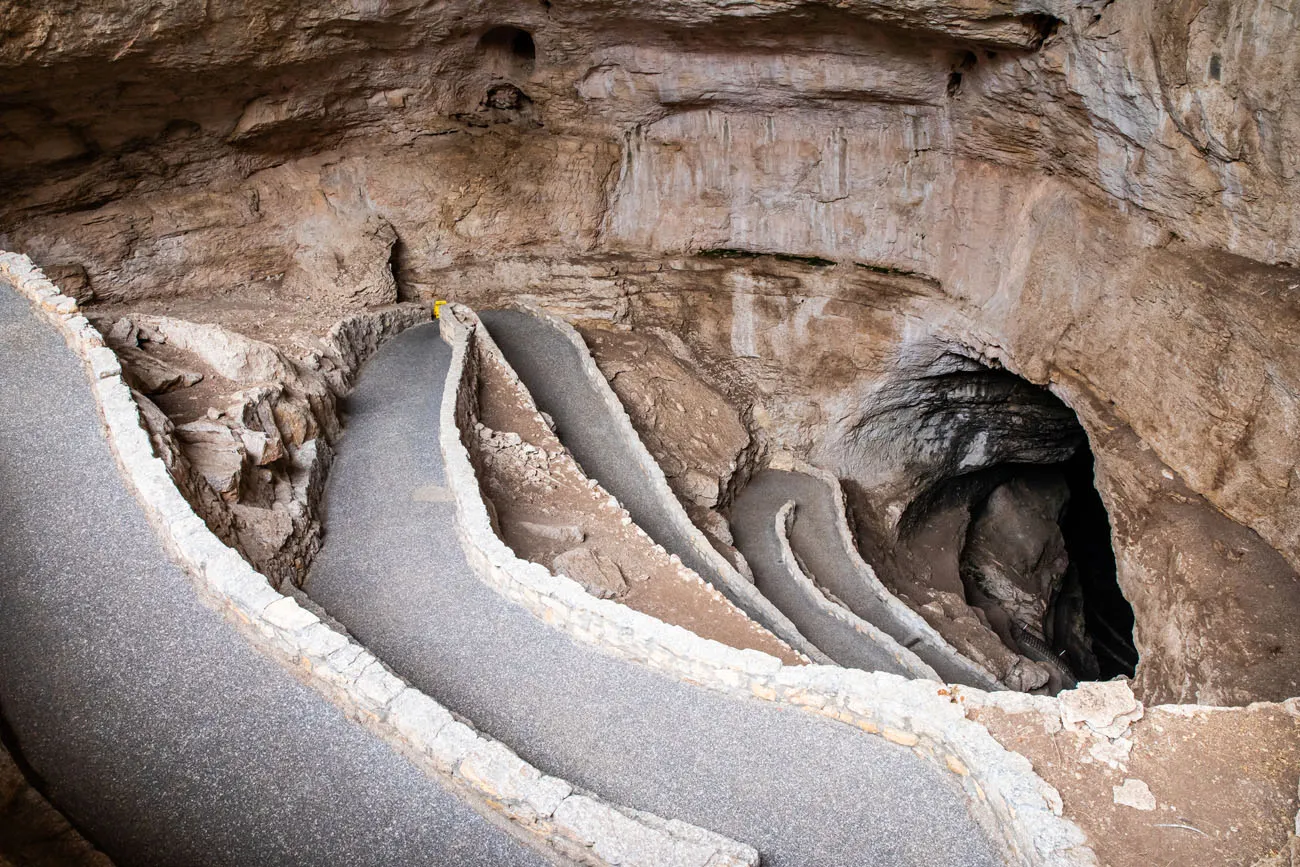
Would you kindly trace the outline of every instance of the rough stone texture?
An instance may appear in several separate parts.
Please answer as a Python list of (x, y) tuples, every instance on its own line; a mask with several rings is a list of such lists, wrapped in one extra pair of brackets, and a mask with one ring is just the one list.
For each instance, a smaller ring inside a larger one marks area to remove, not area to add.
[(7, 867), (112, 867), (112, 861), (83, 837), (68, 821), (31, 783), (5, 747), (0, 749), (0, 865)]
[(1114, 793), (1114, 800), (1116, 804), (1144, 811), (1154, 811), (1157, 805), (1155, 799), (1146, 783), (1140, 780), (1126, 778), (1122, 785), (1113, 787)]
[(962, 553), (962, 570), (983, 598), (985, 614), (992, 620), (1000, 611), (1002, 619), (1041, 628), (1049, 599), (1060, 587), (1068, 561), (1059, 522), (1069, 495), (1064, 481), (1058, 478), (1028, 479), (1018, 478), (999, 486), (989, 495), (985, 507), (967, 531), (967, 541)]
[[(980, 462), (974, 428), (956, 427), (917, 451), (880, 414), (946, 356), (992, 361), (1056, 391), (1077, 411), (1097, 450), (1099, 483), (1113, 518), (1123, 588), (1139, 609), (1140, 688), (1152, 698), (1239, 702), (1294, 694), (1300, 651), (1283, 624), (1300, 610), (1300, 486), (1293, 483), (1300, 451), (1300, 362), (1291, 348), (1300, 229), (1297, 200), (1300, 115), (1290, 94), (1300, 66), (1294, 3), (1035, 2), (898, 0), (522, 4), (486, 3), (348, 5), (329, 0), (295, 4), (66, 4), (56, 10), (11, 0), (0, 9), (8, 36), (3, 47), (0, 243), (26, 250), (104, 303), (163, 296), (266, 299), (343, 309), (394, 297), (449, 295), (472, 302), (535, 294), (564, 309), (674, 332), (700, 357), (711, 352), (751, 378), (762, 433), (853, 482), (855, 504), (876, 504), (866, 530), (887, 533), (896, 527), (900, 473), (933, 451)], [(531, 33), (531, 53), (485, 36), (504, 23)], [(750, 252), (795, 258), (756, 264)]]
[[(987, 703), (972, 695), (968, 710), (1003, 744), (1029, 757), (1038, 773), (1058, 787), (1067, 815), (1075, 816), (1093, 844), (1102, 863), (1112, 867), (1144, 867), (1151, 864), (1234, 864), (1291, 866), (1296, 808), (1300, 806), (1300, 708), (1295, 700), (1230, 708), (1178, 705), (1146, 707), (1119, 732), (1108, 735), (1076, 720), (1081, 692), (1063, 691), (1055, 701), (1003, 692)], [(1115, 712), (1133, 703), (1132, 693), (1119, 684), (1102, 684), (1110, 694), (1101, 702), (1095, 694), (1087, 699), (1094, 721), (1106, 726)]]
[(736, 409), (704, 382), (691, 361), (688, 348), (671, 333), (650, 334), (591, 327), (580, 330), (602, 372), (621, 402), (649, 452), (656, 457), (673, 492), (680, 498), (694, 522), (701, 527), (724, 555), (734, 554), (727, 524), (715, 510), (728, 504), (753, 459), (753, 442)]
[(627, 591), (627, 584), (623, 575), (617, 564), (608, 558), (587, 548), (578, 547), (569, 550), (555, 557), (552, 565), (553, 571), (572, 579), (598, 598), (615, 598)]
[[(576, 793), (563, 781), (543, 775), (498, 742), (482, 736), (463, 722), (438, 720), (442, 708), (410, 688), (363, 647), (334, 631), (294, 599), (275, 592), (267, 581), (206, 528), (175, 485), (163, 461), (153, 455), (137, 406), (120, 375), (97, 378), (92, 387), (112, 450), (165, 548), (190, 572), (202, 596), (244, 628), (255, 645), (294, 669), (312, 687), (329, 698), (346, 714), (370, 728), (428, 772), (435, 774), (459, 797), (509, 833), (551, 854), (581, 864), (608, 865), (607, 852), (635, 860), (667, 848), (699, 844), (706, 862), (715, 867), (757, 867), (758, 855), (752, 847), (686, 824), (641, 814), (592, 839), (589, 831), (564, 821), (555, 802), (579, 797), (597, 814), (628, 816), (618, 808), (591, 795)], [(26, 256), (0, 251), (0, 276), (11, 282), (17, 291), (39, 305), (83, 360), (104, 341), (77, 312), (75, 301), (45, 289), (49, 283)], [(468, 774), (459, 771), (468, 762)]]
[(1122, 737), (1131, 723), (1141, 718), (1143, 714), (1143, 704), (1136, 700), (1128, 684), (1122, 681), (1085, 683), (1075, 690), (1065, 691), (1059, 695), (1062, 725), (1068, 730), (1077, 730), (1083, 726), (1098, 734), (1112, 739)]
[[(133, 386), (155, 448), (183, 493), (213, 531), (278, 586), (300, 585), (321, 540), (317, 511), (320, 488), (332, 454), (329, 446), (342, 432), (336, 401), (345, 394), (358, 366), (382, 341), (405, 328), (430, 318), (427, 307), (408, 303), (348, 316), (335, 323), (310, 351), (296, 357), (276, 347), (215, 324), (133, 313), (113, 320), (108, 340)], [(155, 356), (165, 350), (168, 355), (202, 367), (208, 374), (188, 374)]]

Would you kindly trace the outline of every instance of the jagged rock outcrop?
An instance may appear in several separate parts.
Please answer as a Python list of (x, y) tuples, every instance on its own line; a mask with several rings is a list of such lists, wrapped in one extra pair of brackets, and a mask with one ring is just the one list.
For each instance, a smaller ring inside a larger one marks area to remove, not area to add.
[[(427, 308), (409, 304), (354, 316), (337, 323), (306, 357), (292, 357), (280, 349), (217, 325), (143, 314), (117, 317), (106, 337), (118, 355), (156, 449), (183, 494), (216, 535), (237, 550), (278, 587), (300, 586), (320, 545), (319, 503), (335, 440), (342, 433), (337, 400), (345, 394), (360, 363), (388, 336), (428, 317)], [(170, 360), (207, 370), (207, 374), (187, 373), (159, 355), (165, 353)]]

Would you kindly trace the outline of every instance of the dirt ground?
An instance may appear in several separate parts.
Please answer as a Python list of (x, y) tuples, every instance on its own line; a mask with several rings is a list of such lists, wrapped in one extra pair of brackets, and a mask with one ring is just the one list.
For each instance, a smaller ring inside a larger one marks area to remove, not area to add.
[(356, 306), (346, 306), (244, 289), (211, 296), (184, 296), (140, 299), (126, 304), (93, 302), (86, 308), (87, 316), (112, 320), (132, 313), (171, 317), (198, 323), (218, 325), (295, 355), (310, 351), (338, 320), (359, 310)]
[[(199, 381), (191, 385), (163, 392), (146, 391), (151, 400), (176, 424), (183, 424), (204, 417), (210, 408), (223, 409), (231, 402), (230, 396), (240, 389), (238, 385), (223, 377), (197, 355), (167, 343), (145, 340), (138, 347), (141, 352), (171, 367), (201, 376)], [(92, 311), (91, 322), (103, 333), (107, 335), (118, 316), (98, 314)], [(131, 361), (123, 357), (122, 362), (127, 372), (131, 372)]]
[(599, 368), (619, 398), (644, 444), (664, 471), (668, 483), (692, 519), (718, 551), (744, 573), (749, 570), (733, 544), (729, 523), (719, 510), (730, 502), (736, 484), (747, 478), (758, 449), (737, 408), (708, 383), (708, 376), (696, 365), (688, 348), (675, 336), (665, 332), (614, 329), (603, 323), (585, 322), (578, 328)]
[(733, 647), (759, 649), (794, 665), (801, 661), (789, 647), (757, 624), (689, 570), (673, 561), (634, 525), (624, 509), (613, 504), (610, 496), (588, 479), (539, 415), (526, 395), (520, 393), (500, 362), (490, 357), (482, 361), (479, 398), (481, 428), (468, 438), (504, 540), (519, 556), (552, 569), (556, 558), (581, 546), (616, 566), (626, 587), (608, 594), (630, 607)]
[[(1039, 714), (1012, 714), (986, 708), (970, 713), (1006, 747), (1029, 757), (1036, 772), (1061, 793), (1066, 817), (1081, 825), (1104, 867), (1289, 867), (1300, 862), (1300, 851), (1293, 836), (1297, 811), (1297, 785), (1300, 780), (1300, 708), (1270, 704), (1197, 711), (1163, 707), (1150, 708), (1132, 727), (1130, 754), (1120, 767), (1112, 767), (1089, 753), (1097, 739), (1087, 733), (1059, 730), (1049, 734)], [(1130, 779), (1145, 782), (1156, 802), (1153, 811), (1115, 804), (1115, 788)]]

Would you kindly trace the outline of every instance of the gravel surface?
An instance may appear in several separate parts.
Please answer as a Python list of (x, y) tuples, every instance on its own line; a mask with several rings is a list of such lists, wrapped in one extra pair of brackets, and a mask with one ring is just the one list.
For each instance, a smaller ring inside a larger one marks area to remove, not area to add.
[(201, 604), (189, 580), (167, 559), (135, 500), (125, 489), (99, 425), (84, 370), (53, 329), (6, 285), (0, 282), (0, 532), (0, 701), (24, 754), (45, 781), (52, 799), (120, 865), (516, 865), (538, 865), (546, 862), (486, 821), (275, 663), (259, 655), (218, 615)]
[[(735, 699), (684, 684), (576, 643), (482, 585), (467, 566), (454, 533), (454, 505), (438, 492), (445, 484), (439, 447), (439, 405), (450, 353), (433, 326), (421, 326), (394, 339), (368, 362), (346, 407), (350, 417), (326, 491), (326, 540), (309, 579), (308, 592), (395, 670), (542, 769), (617, 802), (693, 823), (758, 847), (767, 865), (907, 865), (979, 867), (1000, 862), (967, 811), (965, 798), (950, 778), (903, 748), (797, 710), (756, 700)], [(575, 427), (561, 423), (562, 437), (576, 435)], [(555, 375), (574, 376), (557, 366)]]
[[(731, 525), (737, 549), (744, 555), (754, 574), (756, 586), (770, 600), (819, 648), (839, 664), (869, 671), (884, 671), (908, 677), (908, 670), (896, 661), (892, 652), (826, 611), (829, 602), (819, 608), (796, 583), (781, 556), (776, 527), (776, 515), (786, 502), (796, 501), (794, 527), (806, 531), (804, 535), (821, 535), (832, 515), (821, 509), (818, 487), (824, 488), (817, 480), (802, 474), (766, 470), (756, 474), (735, 499), (731, 509)], [(820, 580), (827, 571), (849, 572), (852, 566), (835, 562), (835, 555), (840, 549), (837, 538), (821, 539), (821, 545), (797, 545), (792, 531), (791, 547), (810, 573)]]

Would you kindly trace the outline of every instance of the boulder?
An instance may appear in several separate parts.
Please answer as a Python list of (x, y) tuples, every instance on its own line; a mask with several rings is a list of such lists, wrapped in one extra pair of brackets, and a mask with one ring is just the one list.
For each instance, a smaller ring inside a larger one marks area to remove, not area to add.
[(555, 557), (552, 566), (552, 572), (570, 577), (590, 593), (599, 598), (616, 598), (627, 592), (628, 586), (618, 565), (607, 557), (587, 547), (579, 547), (565, 552)]

